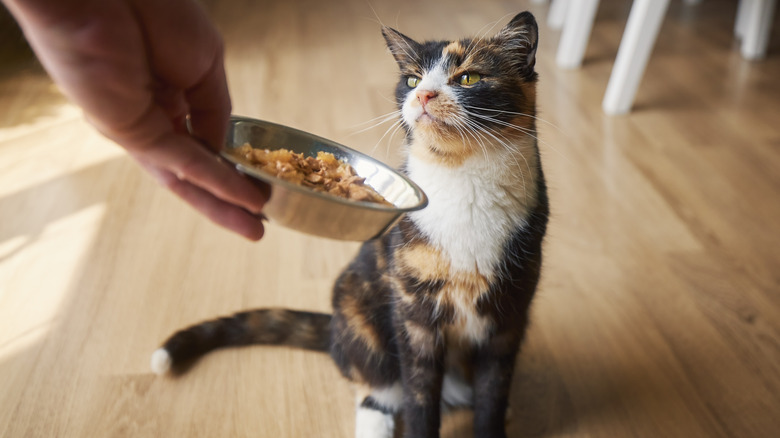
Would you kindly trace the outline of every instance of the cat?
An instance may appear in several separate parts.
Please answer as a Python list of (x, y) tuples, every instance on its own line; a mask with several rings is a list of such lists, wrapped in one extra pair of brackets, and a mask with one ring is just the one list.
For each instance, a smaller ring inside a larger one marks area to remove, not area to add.
[(342, 374), (357, 386), (356, 437), (361, 438), (391, 438), (397, 415), (403, 419), (405, 437), (438, 437), (442, 406), (474, 407), (474, 435), (481, 438), (506, 437), (505, 420), (515, 359), (528, 324), (530, 305), (540, 277), (543, 241), (550, 212), (536, 137), (536, 53), (539, 32), (533, 15), (523, 11), (492, 37), (419, 43), (389, 27), (381, 29), (387, 44), (401, 71), (395, 93), (406, 134), (404, 172), (428, 194), (429, 206), (406, 216), (386, 236), (364, 243), (354, 259), (339, 276), (333, 288), (333, 315), (282, 309), (260, 309), (202, 323), (175, 333), (152, 356), (152, 368), (158, 375), (220, 347), (250, 344), (284, 345), (329, 352)]

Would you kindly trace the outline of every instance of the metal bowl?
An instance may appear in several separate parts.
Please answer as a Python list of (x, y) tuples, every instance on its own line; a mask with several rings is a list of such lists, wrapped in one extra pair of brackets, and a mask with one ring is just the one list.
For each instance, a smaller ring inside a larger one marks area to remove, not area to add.
[[(390, 167), (364, 154), (329, 140), (292, 128), (264, 121), (232, 115), (225, 147), (220, 154), (224, 159), (234, 164), (237, 170), (246, 175), (271, 185), (271, 197), (264, 207), (263, 212), (268, 219), (285, 227), (313, 235), (339, 240), (362, 241), (380, 237), (394, 226), (406, 212), (422, 209), (427, 205), (427, 197), (416, 184)], [(373, 203), (349, 200), (325, 193), (316, 192), (306, 187), (283, 180), (253, 167), (230, 154), (230, 150), (241, 146), (248, 142), (252, 147), (272, 150), (283, 148), (312, 157), (321, 151), (332, 153), (338, 159), (349, 163), (367, 183), (394, 206), (390, 207)]]

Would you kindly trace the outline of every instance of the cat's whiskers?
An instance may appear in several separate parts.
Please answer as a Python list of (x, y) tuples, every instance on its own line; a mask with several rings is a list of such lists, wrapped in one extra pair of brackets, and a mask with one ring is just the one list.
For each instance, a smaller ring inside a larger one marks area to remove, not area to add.
[[(479, 147), (480, 147), (483, 153), (485, 160), (488, 160), (488, 153), (486, 145), (483, 143), (482, 139), (478, 137), (471, 126), (469, 126), (470, 121), (464, 117), (458, 120), (459, 129), (465, 130), (466, 134), (471, 134), (471, 136)], [(466, 143), (465, 139), (463, 143)]]
[(540, 139), (535, 135), (537, 131), (525, 127), (507, 122), (497, 118), (470, 112), (469, 114), (476, 118), (477, 118), (516, 130), (528, 135), (538, 141)]
[[(570, 163), (569, 158), (550, 143), (539, 138), (535, 130), (530, 130), (527, 128), (517, 125), (492, 117), (476, 113), (475, 112), (466, 110), (467, 113), (473, 117), (478, 118), (517, 130), (533, 138), (538, 142), (554, 151), (565, 160)], [(521, 113), (515, 113), (507, 111), (484, 109), (492, 111), (503, 112), (509, 114), (513, 114), (530, 117), (535, 117), (530, 115)], [(557, 126), (550, 124), (552, 126), (560, 130)], [(537, 120), (544, 121), (541, 118)]]
[(376, 23), (380, 25), (382, 27), (386, 27), (388, 26), (384, 23), (374, 7), (371, 3), (370, 1), (367, 3), (369, 7), (374, 15), (373, 19), (369, 17), (362, 17), (365, 19), (372, 20)]
[[(385, 131), (385, 132), (376, 143), (373, 147), (371, 151), (371, 155), (374, 155), (378, 147), (389, 133), (390, 135), (387, 141), (388, 147), (387, 145), (386, 153), (389, 157), (390, 151), (389, 144), (393, 137), (397, 131), (402, 125), (402, 120), (396, 119)], [(374, 125), (375, 127), (379, 125)]]
[[(401, 111), (397, 110), (390, 113), (378, 117), (362, 123), (354, 127), (364, 125), (369, 123), (373, 123), (372, 125), (362, 129), (352, 132), (349, 137), (365, 132), (374, 128), (390, 121), (397, 120), (399, 115)], [(377, 122), (375, 121), (380, 120)]]
[[(368, 124), (381, 119), (388, 119), (397, 116), (401, 114), (401, 110), (397, 109), (392, 111), (368, 120), (357, 124), (352, 127), (354, 128)], [(393, 101), (388, 99), (389, 102), (396, 103)]]
[(388, 157), (390, 154), (390, 149), (389, 144), (396, 132), (402, 125), (402, 121), (399, 116), (401, 115), (401, 110), (395, 110), (371, 119), (354, 126), (353, 128), (368, 124), (372, 124), (370, 126), (353, 132), (347, 136), (350, 137), (368, 131), (388, 122), (393, 122), (385, 131), (383, 134), (372, 148), (370, 154), (373, 155), (382, 141), (389, 133), (388, 144), (386, 152)]
[(465, 145), (466, 145), (470, 142), (469, 141), (465, 135), (464, 137), (464, 128), (463, 124), (461, 120), (456, 120), (450, 125), (455, 129), (456, 129), (461, 139), (461, 142)]
[[(480, 131), (477, 126), (470, 126), (469, 129), (474, 137), (477, 141), (481, 148), (483, 152), (484, 157), (486, 161), (489, 160), (488, 151), (488, 147), (485, 142), (489, 142), (489, 139), (480, 133)], [(467, 120), (470, 125), (471, 122)]]
[[(482, 149), (486, 161), (490, 161), (488, 156), (487, 147), (484, 142), (493, 143), (485, 134), (489, 135), (498, 143), (506, 149), (514, 152), (511, 156), (518, 169), (521, 165), (515, 156), (518, 152), (509, 146), (506, 142), (499, 139), (494, 135), (489, 132), (481, 125), (474, 121), (463, 118), (467, 132), (470, 132)], [(522, 182), (524, 197), (527, 192), (527, 188), (524, 173), (520, 171), (521, 181)], [(526, 167), (530, 170), (530, 169), (526, 160)]]
[[(504, 141), (499, 141), (506, 151), (510, 152), (510, 156), (513, 160), (518, 168), (522, 167), (521, 166), (517, 159), (517, 155), (523, 159), (526, 169), (530, 175), (532, 174), (531, 167), (529, 163), (527, 158), (519, 146), (512, 142), (512, 139), (508, 138), (502, 133), (498, 131), (494, 131), (495, 134), (501, 137)], [(524, 177), (522, 172), (520, 172), (523, 177), (524, 195), (526, 195), (526, 186)], [(485, 132), (490, 133), (490, 129), (486, 129)]]
[(564, 132), (561, 128), (551, 122), (544, 119), (535, 115), (519, 112), (498, 109), (479, 107), (471, 105), (463, 105), (467, 110), (470, 109), (482, 111), (487, 111), (497, 113), (493, 116), (497, 117), (503, 114), (515, 115), (525, 117), (531, 118), (544, 123), (554, 128), (560, 132)]
[(548, 142), (545, 141), (538, 137), (536, 131), (517, 125), (492, 117), (483, 115), (469, 111), (467, 111), (471, 116), (513, 129), (521, 132), (547, 147), (551, 149), (568, 162), (571, 163), (568, 157)]
[(390, 156), (390, 145), (391, 141), (394, 137), (397, 131), (403, 127), (404, 125), (402, 120), (400, 120), (396, 123), (394, 123), (395, 128), (393, 130), (390, 135), (387, 142), (386, 143), (386, 156)]
[[(487, 125), (479, 123), (479, 120), (474, 122), (481, 127), (484, 132), (489, 134), (498, 141), (500, 145), (513, 154), (511, 156), (520, 155), (524, 159), (528, 170), (530, 173), (530, 167), (525, 156), (520, 149), (513, 141), (517, 139), (507, 137), (504, 133), (498, 130), (492, 129)], [(520, 131), (523, 135), (531, 137), (538, 141), (538, 138), (525, 131)], [(499, 135), (504, 141), (499, 140), (494, 136)]]
[(457, 131), (461, 139), (461, 141), (464, 145), (468, 143), (468, 141), (466, 137), (464, 137), (464, 133), (460, 121), (456, 121), (458, 122), (452, 124), (453, 128), (455, 128)]
[[(466, 120), (471, 125), (474, 132), (485, 138), (486, 142), (490, 140), (484, 135), (487, 134), (492, 138), (507, 151), (511, 152), (510, 156), (518, 168), (522, 167), (517, 159), (517, 155), (520, 155), (523, 159), (530, 176), (531, 172), (530, 166), (527, 160), (520, 150), (512, 145), (510, 140), (500, 133), (496, 132), (499, 135), (505, 140), (502, 140), (497, 137), (485, 126), (474, 120)], [(524, 196), (527, 196), (527, 187), (524, 172), (521, 171), (520, 173)]]

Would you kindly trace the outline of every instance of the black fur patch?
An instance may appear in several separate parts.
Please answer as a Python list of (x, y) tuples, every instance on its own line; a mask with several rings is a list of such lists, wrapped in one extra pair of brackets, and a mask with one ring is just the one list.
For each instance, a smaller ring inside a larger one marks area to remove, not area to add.
[(393, 410), (385, 406), (380, 404), (371, 396), (368, 396), (361, 402), (360, 407), (368, 409), (375, 410), (387, 415), (392, 415), (396, 413)]

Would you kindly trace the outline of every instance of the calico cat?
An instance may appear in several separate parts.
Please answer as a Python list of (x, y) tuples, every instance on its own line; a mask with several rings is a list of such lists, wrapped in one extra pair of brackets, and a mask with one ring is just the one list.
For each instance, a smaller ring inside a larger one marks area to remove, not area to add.
[(356, 434), (359, 438), (392, 438), (397, 414), (403, 416), (405, 437), (439, 437), (441, 406), (473, 406), (475, 437), (506, 437), (504, 425), (515, 359), (527, 327), (529, 307), (539, 279), (542, 260), (542, 244), (548, 218), (548, 199), (536, 140), (535, 87), (537, 76), (534, 69), (538, 32), (534, 17), (527, 11), (516, 16), (493, 37), (419, 43), (388, 27), (382, 33), (402, 72), (395, 92), (407, 135), (405, 163), (401, 169), (428, 194), (429, 207), (409, 214), (384, 237), (365, 243), (334, 284), (332, 315), (280, 309), (253, 310), (190, 327), (173, 335), (152, 357), (152, 369), (159, 374), (222, 346), (254, 344), (286, 345), (329, 352), (344, 376), (358, 386)]

